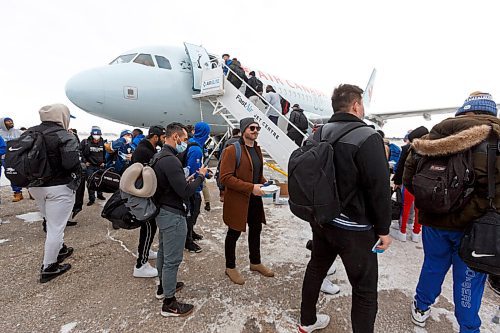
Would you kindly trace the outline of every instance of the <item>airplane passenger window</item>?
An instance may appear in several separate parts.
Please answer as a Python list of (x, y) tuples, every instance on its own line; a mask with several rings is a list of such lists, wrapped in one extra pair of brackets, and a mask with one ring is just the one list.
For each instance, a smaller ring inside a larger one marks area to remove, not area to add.
[(162, 56), (159, 56), (155, 55), (156, 61), (159, 67), (160, 68), (167, 69), (171, 70), (172, 68), (170, 63), (169, 60)]
[(133, 61), (136, 63), (141, 64), (146, 66), (155, 67), (153, 60), (150, 54), (139, 54), (139, 56)]
[(110, 65), (116, 64), (127, 63), (131, 61), (135, 56), (138, 53), (133, 53), (135, 54), (131, 54), (121, 55), (111, 62)]

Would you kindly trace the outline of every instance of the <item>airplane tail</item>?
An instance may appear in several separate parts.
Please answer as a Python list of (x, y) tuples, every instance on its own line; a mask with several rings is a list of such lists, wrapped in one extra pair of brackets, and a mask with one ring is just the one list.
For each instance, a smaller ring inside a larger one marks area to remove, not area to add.
[(365, 108), (368, 109), (369, 109), (372, 97), (374, 84), (375, 79), (376, 75), (376, 69), (374, 68), (372, 72), (369, 80), (365, 90), (364, 89), (363, 98), (363, 103)]

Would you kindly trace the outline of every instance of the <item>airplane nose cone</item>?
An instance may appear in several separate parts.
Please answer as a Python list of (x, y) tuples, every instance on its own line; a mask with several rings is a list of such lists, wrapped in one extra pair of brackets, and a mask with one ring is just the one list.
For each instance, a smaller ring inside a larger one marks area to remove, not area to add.
[(70, 101), (80, 108), (90, 113), (99, 113), (103, 110), (104, 102), (104, 85), (102, 77), (98, 69), (93, 69), (91, 70), (85, 71), (78, 74), (69, 79), (66, 85), (65, 92), (66, 90), (66, 95)]

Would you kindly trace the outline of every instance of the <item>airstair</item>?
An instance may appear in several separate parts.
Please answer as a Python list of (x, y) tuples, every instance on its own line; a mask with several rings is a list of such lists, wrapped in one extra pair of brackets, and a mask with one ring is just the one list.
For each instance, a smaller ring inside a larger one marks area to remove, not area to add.
[[(195, 61), (199, 64), (199, 59), (205, 60), (199, 68), (193, 65), (193, 89), (199, 88), (200, 93), (193, 95), (193, 99), (200, 99), (208, 101), (214, 108), (213, 113), (221, 116), (231, 129), (239, 127), (239, 123), (242, 118), (253, 117), (261, 128), (257, 142), (270, 157), (273, 159), (282, 171), (287, 172), (289, 158), (291, 154), (298, 146), (276, 125), (255, 105), (249, 100), (241, 90), (248, 87), (256, 93), (251, 87), (247, 86), (244, 80), (240, 91), (229, 82), (224, 74), (223, 67), (227, 68), (228, 73), (238, 76), (229, 68), (218, 59), (210, 59), (204, 48), (194, 45), (185, 43), (187, 52), (190, 57), (192, 62)], [(284, 116), (271, 105), (267, 104), (265, 112), (272, 108), (278, 112), (282, 118), (286, 121), (286, 125), (290, 125), (294, 127), (301, 133), (295, 126), (289, 122), (288, 118)]]

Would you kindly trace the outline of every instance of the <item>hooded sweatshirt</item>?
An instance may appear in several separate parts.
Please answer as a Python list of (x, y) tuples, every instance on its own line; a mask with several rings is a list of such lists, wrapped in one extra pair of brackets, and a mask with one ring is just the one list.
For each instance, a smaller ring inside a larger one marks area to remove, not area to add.
[(40, 116), (41, 124), (27, 129), (42, 132), (48, 130), (55, 130), (44, 135), (45, 142), (50, 165), (52, 170), (52, 178), (41, 186), (46, 187), (61, 185), (65, 185), (74, 190), (78, 187), (80, 180), (81, 173), (79, 149), (78, 141), (75, 136), (67, 131), (70, 117), (69, 109), (64, 104), (55, 104), (42, 107), (39, 112)]
[[(203, 160), (203, 148), (209, 136), (210, 132), (210, 127), (207, 123), (203, 122), (198, 122), (195, 126), (195, 133), (193, 137), (188, 141), (197, 143), (197, 145), (193, 145), (189, 147), (187, 154), (187, 165), (189, 168), (189, 174), (195, 174), (195, 178), (198, 177), (197, 170), (202, 166)], [(201, 184), (197, 191), (202, 191), (202, 186)]]
[(6, 118), (0, 118), (0, 135), (4, 140), (6, 142), (11, 141), (9, 140), (15, 139), (21, 136), (22, 132), (21, 130), (13, 128), (9, 129), (7, 129), (4, 122)]

